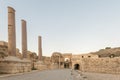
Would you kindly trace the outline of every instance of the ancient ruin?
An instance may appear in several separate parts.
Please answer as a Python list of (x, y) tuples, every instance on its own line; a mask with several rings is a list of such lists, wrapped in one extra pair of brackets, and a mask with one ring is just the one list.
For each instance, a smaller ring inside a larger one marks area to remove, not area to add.
[[(8, 45), (7, 42), (1, 42), (1, 48), (3, 48), (4, 45), (4, 49), (5, 50), (1, 49), (5, 52), (1, 52), (2, 56), (0, 60), (0, 73), (13, 73), (26, 72), (31, 71), (31, 62), (27, 60), (21, 60), (21, 56), (19, 52), (19, 49), (16, 49), (16, 35), (15, 20), (15, 11), (12, 7), (8, 7)], [(18, 55), (16, 55), (16, 52), (18, 52)], [(20, 57), (17, 57), (18, 56)]]
[(34, 63), (34, 67), (39, 70), (43, 70), (47, 69), (47, 65), (44, 63), (42, 53), (42, 40), (41, 36), (38, 36), (38, 60), (36, 62), (32, 62)]
[(42, 60), (42, 37), (40, 36), (38, 36), (38, 58), (41, 62)]
[(37, 53), (30, 51), (27, 48), (27, 36), (26, 21), (24, 20), (21, 21), (22, 25), (22, 53), (20, 53), (19, 49), (16, 48), (16, 29), (15, 22), (16, 24), (15, 17), (15, 11), (12, 7), (8, 7), (8, 42), (2, 41), (0, 41), (0, 73), (13, 73), (28, 72), (35, 69), (39, 70), (54, 69), (72, 69), (79, 70), (83, 72), (90, 72), (105, 73), (120, 74), (120, 48), (113, 48), (107, 47), (98, 51), (84, 54), (75, 55), (71, 53), (67, 53), (55, 52), (49, 57), (45, 56), (42, 56), (42, 37), (40, 36), (38, 36), (38, 56)]
[(15, 11), (12, 7), (8, 7), (8, 54), (11, 56), (16, 56), (16, 31), (15, 28), (16, 30), (15, 25)]
[(21, 20), (22, 24), (22, 50), (23, 58), (27, 58), (27, 34), (26, 25), (26, 21), (25, 20)]

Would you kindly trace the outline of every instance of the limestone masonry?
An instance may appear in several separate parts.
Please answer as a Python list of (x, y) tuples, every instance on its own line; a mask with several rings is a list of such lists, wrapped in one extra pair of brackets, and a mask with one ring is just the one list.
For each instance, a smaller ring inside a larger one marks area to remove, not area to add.
[(12, 7), (8, 7), (8, 42), (4, 41), (0, 41), (0, 73), (19, 73), (28, 72), (32, 70), (37, 70), (56, 69), (70, 68), (84, 72), (88, 72), (103, 73), (120, 74), (120, 48), (113, 48), (107, 47), (104, 49), (100, 49), (99, 51), (87, 53), (85, 54), (74, 55), (71, 53), (67, 53), (53, 52), (51, 56), (52, 57), (43, 56), (42, 51), (42, 36), (38, 36), (38, 55), (33, 51), (29, 51), (27, 48), (27, 27), (26, 22), (25, 20), (21, 20), (21, 27), (22, 33), (21, 31), (22, 37), (21, 47), (22, 45), (22, 52), (21, 54), (18, 48), (16, 48), (16, 27), (15, 22), (16, 24), (15, 15), (15, 11)]

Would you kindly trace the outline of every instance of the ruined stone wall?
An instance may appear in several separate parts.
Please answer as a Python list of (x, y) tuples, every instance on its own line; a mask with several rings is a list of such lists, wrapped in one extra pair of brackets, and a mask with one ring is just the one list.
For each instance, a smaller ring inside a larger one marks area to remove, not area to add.
[(112, 73), (116, 74), (120, 73), (120, 57), (115, 57), (117, 58), (86, 58), (82, 59), (82, 60), (80, 64), (82, 72), (83, 71), (88, 72), (92, 72), (105, 73)]
[(49, 69), (58, 69), (59, 68), (58, 64), (51, 64), (49, 67)]
[(0, 59), (2, 59), (7, 56), (8, 56), (8, 46), (7, 42), (3, 41), (0, 41)]
[(11, 73), (9, 74), (14, 73), (18, 73), (27, 72), (31, 71), (31, 63), (27, 61), (23, 61), (21, 60), (19, 61), (15, 60), (17, 61), (5, 60), (0, 60), (0, 73)]
[(16, 50), (16, 57), (20, 58), (21, 60), (22, 58), (22, 54), (21, 54), (19, 49), (17, 47)]
[(34, 68), (36, 68), (38, 70), (46, 70), (47, 68), (48, 67), (44, 64), (40, 62), (35, 62), (34, 64)]
[[(72, 69), (74, 69), (74, 65), (77, 64), (81, 65), (80, 64), (81, 60), (81, 56), (79, 55), (73, 55), (72, 58)], [(80, 69), (80, 68), (79, 67), (79, 69)]]
[(45, 57), (44, 55), (43, 60), (43, 62), (48, 65), (51, 64), (51, 58), (49, 57)]

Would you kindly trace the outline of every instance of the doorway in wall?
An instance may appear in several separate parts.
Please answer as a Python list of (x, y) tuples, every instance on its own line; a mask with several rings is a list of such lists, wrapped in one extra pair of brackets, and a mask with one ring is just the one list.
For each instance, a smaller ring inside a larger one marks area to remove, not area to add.
[(80, 66), (79, 64), (75, 64), (74, 67), (75, 70), (79, 70)]
[(64, 63), (64, 68), (69, 68), (69, 63)]

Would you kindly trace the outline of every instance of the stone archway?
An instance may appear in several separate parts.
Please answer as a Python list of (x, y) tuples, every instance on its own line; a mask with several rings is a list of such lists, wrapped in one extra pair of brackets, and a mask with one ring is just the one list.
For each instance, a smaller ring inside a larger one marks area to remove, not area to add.
[(74, 67), (75, 70), (79, 70), (80, 66), (79, 64), (75, 64)]

